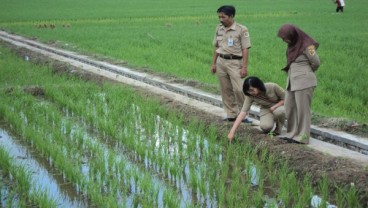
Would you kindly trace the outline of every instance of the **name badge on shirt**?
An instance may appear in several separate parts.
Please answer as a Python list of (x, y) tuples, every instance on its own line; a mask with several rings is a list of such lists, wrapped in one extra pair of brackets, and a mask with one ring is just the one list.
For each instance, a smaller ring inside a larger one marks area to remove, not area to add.
[(227, 42), (228, 47), (229, 46), (233, 46), (234, 44), (234, 40), (231, 38), (229, 38)]

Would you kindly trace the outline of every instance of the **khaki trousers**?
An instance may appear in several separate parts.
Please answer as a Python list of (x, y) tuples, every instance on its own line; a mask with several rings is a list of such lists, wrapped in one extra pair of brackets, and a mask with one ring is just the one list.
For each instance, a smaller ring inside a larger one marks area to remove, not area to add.
[(311, 123), (311, 108), (312, 98), (314, 87), (296, 91), (286, 91), (285, 104), (287, 124), (287, 132), (286, 137), (291, 138), (302, 143), (309, 143)]
[(263, 132), (268, 133), (273, 130), (275, 123), (276, 125), (274, 132), (280, 134), (285, 122), (285, 107), (283, 106), (281, 106), (271, 113), (269, 110), (270, 109), (264, 109), (262, 108), (260, 112), (260, 128), (261, 128)]
[(245, 98), (245, 96), (242, 90), (244, 80), (240, 76), (240, 71), (242, 64), (242, 60), (232, 60), (224, 59), (218, 56), (216, 63), (216, 69), (220, 85), (223, 106), (228, 118), (235, 118), (240, 112), (243, 105)]

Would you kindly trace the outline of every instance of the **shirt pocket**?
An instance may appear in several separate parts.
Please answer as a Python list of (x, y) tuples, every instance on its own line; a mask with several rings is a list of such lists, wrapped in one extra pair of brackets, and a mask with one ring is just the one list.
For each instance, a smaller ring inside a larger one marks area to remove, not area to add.
[(216, 37), (217, 45), (220, 45), (221, 41), (222, 43), (223, 37), (222, 35), (221, 35), (219, 35)]

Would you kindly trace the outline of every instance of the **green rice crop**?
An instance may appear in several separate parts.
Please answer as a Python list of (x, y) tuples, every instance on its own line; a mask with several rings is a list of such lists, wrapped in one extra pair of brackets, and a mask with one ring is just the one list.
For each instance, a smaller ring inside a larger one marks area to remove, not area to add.
[[(127, 1), (109, 0), (102, 2), (94, 0), (88, 2), (67, 0), (47, 2), (40, 0), (27, 2), (19, 0), (3, 0), (0, 11), (0, 28), (31, 37), (35, 37), (44, 42), (55, 43), (59, 46), (116, 60), (137, 69), (143, 69), (187, 80), (194, 80), (204, 84), (212, 91), (217, 91), (217, 78), (209, 73), (213, 48), (211, 43), (218, 20), (216, 10), (224, 2), (217, 0), (195, 0), (177, 1), (171, 0), (151, 1), (145, 0)], [(235, 19), (249, 28), (252, 45), (250, 52), (249, 74), (258, 76), (267, 82), (275, 82), (285, 87), (286, 74), (279, 70), (285, 65), (285, 44), (276, 36), (278, 28), (284, 23), (292, 23), (299, 26), (317, 40), (321, 44), (318, 52), (322, 64), (317, 73), (318, 85), (313, 102), (313, 111), (326, 116), (343, 117), (367, 123), (368, 112), (364, 110), (368, 103), (368, 97), (364, 90), (368, 87), (366, 79), (368, 72), (365, 67), (368, 63), (366, 52), (368, 48), (367, 38), (368, 32), (368, 21), (360, 21), (368, 18), (366, 10), (368, 2), (364, 0), (348, 1), (343, 14), (335, 14), (335, 6), (331, 0), (283, 0), (275, 2), (270, 0), (247, 1), (233, 0), (226, 3), (235, 5), (237, 9)], [(55, 26), (52, 30), (49, 26)]]
[[(7, 181), (10, 188), (10, 190), (4, 198), (8, 198), (4, 205), (1, 197), (2, 206), (11, 207), (26, 207), (30, 206), (45, 207), (56, 207), (56, 202), (52, 199), (50, 197), (46, 191), (40, 190), (36, 190), (34, 184), (32, 184), (30, 174), (25, 165), (15, 164), (12, 158), (8, 154), (6, 150), (2, 147), (0, 147), (0, 165), (1, 175), (5, 177), (4, 179), (2, 176), (2, 181)], [(0, 191), (3, 192), (3, 190)]]
[[(266, 184), (276, 191), (270, 196), (284, 201), (286, 205), (302, 204), (309, 200), (314, 188), (308, 185), (308, 181), (299, 181), (295, 179), (296, 174), (288, 169), (286, 164), (276, 164), (268, 160), (268, 154), (246, 142), (239, 145), (228, 145), (226, 141), (218, 138), (218, 133), (215, 127), (208, 128), (198, 121), (184, 122), (184, 115), (180, 115), (173, 109), (165, 109), (158, 100), (148, 100), (126, 85), (103, 83), (98, 85), (69, 76), (53, 73), (48, 67), (42, 67), (21, 60), (4, 48), (0, 48), (1, 63), (0, 90), (0, 116), (17, 132), (31, 144), (33, 148), (46, 158), (51, 158), (51, 164), (64, 176), (64, 180), (71, 183), (87, 196), (93, 205), (100, 206), (105, 205), (116, 206), (116, 198), (126, 205), (148, 206), (160, 204), (160, 196), (163, 206), (170, 207), (184, 206), (188, 207), (203, 206), (207, 203), (220, 206), (236, 206), (245, 207), (253, 205), (258, 206), (262, 205)], [(35, 84), (45, 90), (45, 94), (40, 97), (30, 95), (23, 90)], [(356, 190), (351, 189), (345, 198), (346, 204), (358, 204)], [(189, 194), (189, 202), (185, 205), (181, 193), (184, 189)], [(252, 184), (255, 179), (258, 183), (258, 189), (254, 190)], [(257, 170), (258, 179), (254, 178), (252, 167)], [(154, 179), (161, 182), (162, 186), (156, 186)], [(268, 184), (267, 178), (272, 178), (272, 185)], [(305, 196), (301, 202), (297, 201), (299, 196)], [(320, 187), (325, 187), (322, 180)], [(323, 195), (324, 198), (332, 197)]]

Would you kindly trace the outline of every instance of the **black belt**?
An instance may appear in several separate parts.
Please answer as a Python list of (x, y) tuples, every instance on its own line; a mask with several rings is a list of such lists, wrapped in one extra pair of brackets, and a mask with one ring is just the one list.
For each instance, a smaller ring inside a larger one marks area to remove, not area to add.
[(220, 57), (224, 59), (242, 59), (242, 56), (238, 56), (229, 54), (230, 55), (224, 54), (219, 54)]

